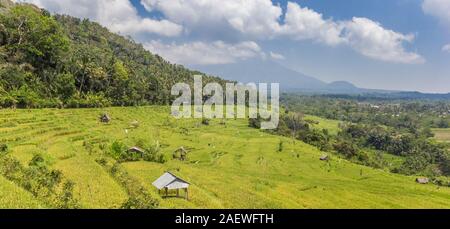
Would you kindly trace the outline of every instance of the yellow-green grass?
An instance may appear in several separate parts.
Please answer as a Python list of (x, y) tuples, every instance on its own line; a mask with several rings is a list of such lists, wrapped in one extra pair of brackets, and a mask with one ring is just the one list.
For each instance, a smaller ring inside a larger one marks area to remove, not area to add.
[(335, 135), (338, 133), (339, 129), (339, 125), (341, 122), (342, 121), (332, 120), (310, 115), (305, 115), (304, 119), (307, 120), (311, 120), (319, 123), (315, 124), (313, 124), (313, 127), (319, 129), (326, 129), (328, 130), (330, 134)]
[(44, 205), (35, 199), (32, 194), (17, 186), (13, 183), (6, 179), (0, 176), (0, 209), (8, 209), (15, 208), (13, 209), (24, 208), (28, 208), (35, 209), (44, 207)]
[(432, 131), (435, 135), (435, 139), (438, 141), (442, 142), (446, 142), (450, 143), (450, 128), (442, 129), (441, 129), (435, 128), (437, 129), (432, 129)]
[[(212, 120), (208, 126), (202, 125), (200, 120), (186, 119), (176, 120), (170, 116), (170, 108), (161, 106), (148, 107), (62, 110), (47, 109), (35, 110), (0, 110), (0, 142), (6, 142), (10, 148), (10, 153), (26, 165), (34, 154), (39, 153), (44, 155), (51, 167), (61, 170), (65, 176), (75, 182), (75, 193), (84, 208), (117, 208), (128, 196), (123, 188), (94, 160), (104, 156), (104, 150), (99, 149), (102, 144), (109, 146), (114, 140), (119, 140), (131, 147), (141, 138), (149, 142), (159, 142), (163, 152), (169, 160), (164, 164), (149, 162), (124, 162), (123, 167), (156, 197), (158, 192), (150, 184), (165, 171), (172, 171), (191, 183), (189, 190), (189, 200), (178, 198), (159, 198), (161, 208), (450, 208), (450, 189), (431, 185), (420, 185), (415, 183), (415, 177), (403, 176), (354, 164), (335, 157), (328, 163), (318, 160), (324, 153), (313, 147), (298, 141), (266, 133), (256, 129), (249, 128), (247, 120), (227, 120), (225, 125), (219, 120)], [(172, 152), (182, 146), (189, 150), (187, 162), (172, 159)], [(338, 122), (318, 119), (320, 127), (337, 131)], [(25, 199), (18, 205), (5, 205), (0, 199), (0, 207), (33, 207), (32, 201)], [(99, 123), (98, 116), (105, 111), (113, 118), (110, 124)], [(139, 121), (139, 127), (134, 129), (129, 126), (132, 121)], [(280, 140), (284, 142), (283, 152), (278, 152)], [(83, 143), (93, 144), (93, 148), (83, 146)]]

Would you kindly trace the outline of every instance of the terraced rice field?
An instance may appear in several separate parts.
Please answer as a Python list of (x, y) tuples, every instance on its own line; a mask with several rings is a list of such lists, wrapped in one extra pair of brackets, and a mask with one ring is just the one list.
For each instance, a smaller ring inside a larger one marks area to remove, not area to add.
[[(256, 129), (249, 129), (247, 120), (226, 120), (225, 124), (220, 120), (212, 120), (209, 126), (202, 125), (200, 120), (176, 120), (169, 116), (169, 107), (153, 106), (151, 107), (59, 110), (53, 109), (29, 110), (0, 110), (0, 143), (6, 143), (10, 149), (9, 153), (20, 161), (23, 165), (27, 165), (34, 154), (41, 154), (52, 168), (60, 170), (69, 179), (75, 182), (75, 196), (83, 208), (118, 208), (128, 197), (125, 187), (120, 184), (101, 166), (95, 160), (107, 156), (106, 152), (113, 141), (118, 140), (123, 142), (128, 146), (132, 146), (141, 139), (150, 142), (159, 142), (168, 161), (163, 164), (142, 161), (122, 163), (125, 170), (160, 201), (159, 208), (450, 208), (450, 189), (431, 185), (419, 185), (414, 182), (415, 177), (402, 176), (354, 164), (333, 156), (329, 163), (318, 160), (324, 153), (309, 145), (283, 137), (274, 136)], [(48, 207), (45, 202), (37, 198), (7, 179), (0, 177), (0, 208), (43, 208)], [(177, 198), (162, 199), (150, 184), (165, 171), (171, 171), (191, 183), (189, 200)], [(182, 146), (189, 150), (187, 161), (172, 159), (172, 152)], [(99, 123), (98, 116), (106, 111), (112, 118), (112, 122), (108, 124)], [(133, 121), (139, 121), (139, 128), (129, 128)], [(284, 142), (283, 152), (277, 152), (280, 141)]]

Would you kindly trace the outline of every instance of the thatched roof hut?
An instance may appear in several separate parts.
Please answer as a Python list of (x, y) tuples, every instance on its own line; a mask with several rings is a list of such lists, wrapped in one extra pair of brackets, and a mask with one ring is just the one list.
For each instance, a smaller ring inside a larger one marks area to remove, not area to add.
[(137, 155), (142, 158), (142, 156), (143, 158), (145, 154), (145, 150), (140, 148), (136, 146), (129, 148), (127, 151), (128, 154), (133, 155)]
[(429, 179), (427, 178), (416, 178), (416, 182), (420, 184), (428, 184), (429, 183)]
[(129, 148), (128, 151), (129, 152), (141, 153), (142, 153), (142, 154), (146, 151), (136, 146)]
[(111, 120), (110, 116), (108, 114), (104, 114), (100, 116), (100, 121), (103, 123), (109, 123)]
[(187, 157), (188, 152), (183, 146), (174, 151), (173, 155), (173, 159), (178, 159), (182, 161), (184, 161), (188, 158)]

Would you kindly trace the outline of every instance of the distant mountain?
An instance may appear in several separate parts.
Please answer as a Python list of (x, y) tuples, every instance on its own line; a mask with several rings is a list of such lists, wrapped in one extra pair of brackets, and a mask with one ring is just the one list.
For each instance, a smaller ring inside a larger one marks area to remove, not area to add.
[(450, 93), (431, 93), (413, 92), (402, 91), (398, 92), (386, 93), (379, 92), (381, 93), (368, 93), (364, 94), (365, 97), (371, 99), (380, 99), (401, 100), (450, 100)]
[(259, 83), (280, 83), (281, 91), (288, 92), (320, 93), (327, 94), (353, 94), (373, 92), (386, 92), (388, 91), (365, 89), (359, 88), (349, 82), (343, 81), (338, 81), (330, 83), (327, 83), (310, 76), (304, 74), (290, 69), (270, 60), (248, 60), (237, 63), (220, 65), (198, 66), (190, 66), (191, 68), (196, 69), (209, 74), (219, 76), (225, 79), (246, 83), (252, 82)]
[(331, 90), (335, 90), (344, 91), (342, 90), (351, 91), (358, 91), (362, 89), (358, 88), (354, 85), (346, 81), (336, 81), (331, 83), (330, 82), (327, 86)]
[(232, 80), (244, 83), (254, 82), (257, 83), (280, 83), (281, 90), (295, 90), (299, 89), (308, 90), (318, 90), (326, 88), (328, 84), (315, 78), (306, 75), (287, 68), (275, 62), (266, 60), (267, 61), (259, 60), (248, 60), (237, 63), (220, 65), (196, 66), (190, 66), (191, 68), (201, 70), (201, 71), (209, 74), (216, 75), (228, 80)]

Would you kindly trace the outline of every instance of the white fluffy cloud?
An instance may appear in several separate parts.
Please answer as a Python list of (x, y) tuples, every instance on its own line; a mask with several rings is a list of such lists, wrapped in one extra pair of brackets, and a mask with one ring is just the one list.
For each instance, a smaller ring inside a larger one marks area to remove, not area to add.
[(155, 20), (148, 18), (143, 18), (139, 16), (137, 11), (129, 0), (17, 0), (20, 2), (24, 2), (31, 3), (55, 13), (65, 14), (81, 18), (87, 18), (97, 22), (107, 27), (113, 31), (123, 33), (121, 34), (133, 35), (141, 33), (152, 33), (164, 36), (176, 36), (182, 33), (183, 29), (182, 26), (167, 20)]
[(288, 2), (287, 9), (285, 16), (285, 23), (279, 33), (282, 35), (287, 35), (292, 36), (293, 39), (304, 40), (308, 39), (318, 41), (330, 45), (336, 45), (343, 42), (342, 36), (340, 38), (341, 29), (338, 24), (331, 20), (325, 20), (322, 15), (312, 10), (305, 7), (303, 8), (299, 5), (295, 3)]
[(404, 51), (403, 42), (412, 42), (414, 39), (414, 35), (406, 35), (385, 29), (380, 24), (365, 18), (359, 18), (355, 17), (351, 21), (343, 22), (343, 37), (348, 44), (355, 50), (368, 57), (385, 61), (403, 63), (424, 63), (425, 59), (416, 53)]
[(450, 0), (424, 0), (422, 4), (422, 8), (423, 10), (426, 14), (431, 15), (438, 18), (444, 23), (446, 23), (449, 27), (450, 25)]
[(448, 45), (444, 45), (442, 48), (442, 51), (450, 53), (450, 44), (446, 44)]
[(270, 54), (270, 57), (276, 60), (283, 60), (286, 58), (281, 54), (273, 52), (268, 53)]
[(264, 37), (270, 37), (279, 30), (279, 26), (278, 19), (282, 16), (282, 11), (281, 7), (273, 5), (272, 0), (181, 0), (140, 0), (148, 11), (159, 11), (163, 13), (167, 19), (186, 26), (193, 30), (205, 28), (223, 27), (222, 29), (228, 27), (249, 36)]
[(166, 59), (175, 63), (195, 65), (200, 65), (223, 64), (233, 63), (239, 60), (243, 60), (256, 57), (264, 57), (264, 54), (257, 43), (249, 41), (242, 42), (235, 44), (231, 44), (221, 41), (217, 41), (210, 43), (200, 42), (196, 42), (181, 44), (172, 43), (166, 44), (160, 41), (152, 41), (144, 44), (144, 47), (152, 52), (156, 53)]
[[(248, 39), (256, 39), (260, 40), (275, 39), (309, 40), (331, 46), (342, 45), (347, 45), (363, 55), (373, 59), (390, 62), (415, 64), (424, 62), (424, 58), (414, 52), (407, 51), (403, 45), (414, 40), (414, 36), (400, 33), (384, 28), (378, 23), (366, 18), (354, 18), (348, 21), (335, 21), (331, 19), (325, 19), (322, 14), (293, 2), (288, 2), (285, 15), (279, 5), (274, 5), (271, 0), (207, 0), (140, 0), (148, 11), (157, 11), (162, 13), (167, 19), (186, 26), (188, 31), (193, 32), (204, 29), (209, 31), (213, 28), (230, 29), (229, 34), (238, 34)], [(282, 16), (284, 16), (284, 21), (281, 21)]]
[[(425, 13), (429, 15), (433, 16), (439, 19), (443, 24), (449, 28), (450, 28), (450, 0), (424, 0), (422, 4), (422, 8)], [(442, 51), (446, 52), (450, 52), (450, 44), (443, 46)]]
[[(156, 47), (173, 60), (180, 60), (183, 64), (191, 61), (168, 54), (190, 47), (203, 52), (201, 56), (213, 58), (211, 61), (199, 61), (203, 63), (226, 63), (236, 59), (239, 54), (233, 55), (225, 51), (244, 44), (249, 40), (257, 41), (274, 39), (281, 40), (307, 40), (331, 46), (346, 45), (365, 56), (377, 60), (400, 63), (423, 63), (424, 59), (418, 53), (407, 51), (403, 44), (413, 42), (414, 36), (393, 31), (385, 28), (380, 24), (366, 18), (356, 18), (346, 21), (337, 21), (325, 18), (322, 14), (293, 2), (288, 2), (284, 13), (280, 5), (275, 4), (270, 0), (141, 0), (141, 4), (150, 12), (160, 12), (164, 18), (160, 20), (140, 16), (130, 0), (19, 0), (26, 2), (33, 3), (54, 12), (94, 20), (114, 31), (129, 35), (135, 35), (144, 33), (155, 34), (167, 37), (180, 37), (177, 44), (173, 43), (169, 45), (158, 42), (148, 42), (156, 51)], [(436, 15), (446, 18), (450, 11), (448, 7), (449, 0), (424, 0), (424, 9)], [(233, 40), (233, 44), (214, 42), (218, 40)], [(182, 44), (183, 40), (193, 40), (198, 41)], [(176, 49), (171, 53), (167, 48)], [(221, 61), (217, 60), (221, 56), (225, 58)], [(179, 56), (187, 56), (180, 52)], [(201, 57), (197, 59), (206, 59)]]

